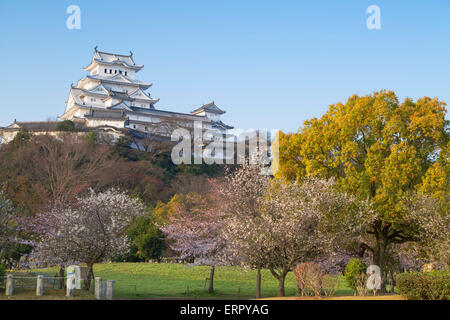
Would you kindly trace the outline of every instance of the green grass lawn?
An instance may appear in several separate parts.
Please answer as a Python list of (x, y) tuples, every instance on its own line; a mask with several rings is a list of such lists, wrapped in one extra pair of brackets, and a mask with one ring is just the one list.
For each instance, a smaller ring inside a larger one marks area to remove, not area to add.
[[(216, 267), (214, 283), (215, 293), (211, 294), (207, 293), (208, 284), (205, 288), (205, 280), (209, 275), (209, 267), (205, 266), (188, 267), (184, 265), (164, 263), (159, 264), (143, 263), (111, 263), (109, 264), (98, 264), (94, 266), (94, 274), (106, 280), (115, 280), (114, 290), (116, 298), (216, 298), (242, 299), (255, 298), (256, 286), (256, 270), (247, 270), (237, 267)], [(266, 270), (262, 270), (262, 297), (272, 297), (277, 296), (278, 281)], [(297, 291), (294, 276), (292, 272), (287, 275), (285, 286), (287, 296), (295, 296)], [(346, 286), (345, 281), (341, 276), (340, 287), (336, 295), (352, 294), (352, 290)], [(32, 272), (54, 276), (58, 268), (34, 270)]]

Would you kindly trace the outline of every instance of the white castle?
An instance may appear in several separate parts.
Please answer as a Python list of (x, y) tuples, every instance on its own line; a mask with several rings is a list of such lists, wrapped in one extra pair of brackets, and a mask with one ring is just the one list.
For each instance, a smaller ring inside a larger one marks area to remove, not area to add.
[(204, 105), (189, 113), (173, 112), (154, 108), (160, 99), (152, 98), (148, 90), (153, 84), (135, 79), (137, 74), (145, 66), (134, 63), (132, 51), (129, 55), (116, 54), (98, 51), (96, 47), (90, 64), (83, 69), (89, 73), (71, 87), (64, 114), (58, 117), (58, 121), (34, 122), (16, 122), (4, 128), (0, 128), (0, 134), (3, 144), (11, 141), (20, 130), (26, 130), (36, 134), (57, 134), (58, 123), (65, 120), (69, 120), (73, 122), (78, 131), (91, 131), (108, 132), (119, 135), (125, 132), (130, 132), (142, 136), (161, 136), (170, 137), (170, 131), (175, 127), (193, 128), (195, 123), (201, 123), (203, 130), (212, 130), (225, 135), (226, 130), (234, 128), (221, 122), (221, 115), (226, 113), (212, 102)]

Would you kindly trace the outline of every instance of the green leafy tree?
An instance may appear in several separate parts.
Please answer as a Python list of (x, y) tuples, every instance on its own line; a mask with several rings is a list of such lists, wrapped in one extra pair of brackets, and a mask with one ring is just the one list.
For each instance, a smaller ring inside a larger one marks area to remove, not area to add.
[(417, 192), (430, 193), (448, 204), (449, 184), (449, 167), (448, 163), (449, 129), (444, 102), (426, 97), (419, 99), (415, 102), (408, 97), (401, 104), (394, 92), (381, 91), (361, 97), (354, 95), (344, 104), (340, 103), (330, 106), (327, 112), (320, 118), (308, 119), (296, 134), (280, 134), (280, 168), (277, 174), (285, 179), (302, 181), (306, 177), (312, 176), (329, 178), (334, 177), (339, 188), (364, 200), (369, 200), (372, 209), (365, 220), (362, 235), (352, 238), (359, 242), (360, 249), (371, 254), (374, 263), (384, 269), (386, 255), (391, 245), (416, 241), (419, 228), (409, 223), (407, 203)]
[(155, 218), (151, 215), (145, 215), (137, 218), (128, 230), (127, 234), (132, 246), (131, 249), (132, 254), (139, 260), (147, 261), (151, 259), (155, 259), (160, 260), (164, 247), (164, 235), (160, 229), (155, 225)]
[(356, 295), (357, 285), (357, 281), (361, 276), (361, 274), (365, 274), (367, 267), (367, 266), (364, 262), (357, 258), (352, 258), (348, 263), (345, 269), (345, 271), (344, 275), (347, 283), (349, 287), (353, 288), (353, 289)]
[(64, 121), (57, 123), (57, 125), (56, 127), (58, 131), (71, 132), (75, 131), (75, 126), (74, 122), (73, 122), (69, 120), (64, 120)]
[(12, 141), (11, 144), (14, 146), (19, 147), (24, 145), (29, 142), (32, 137), (32, 135), (29, 131), (25, 130), (20, 130), (16, 135)]

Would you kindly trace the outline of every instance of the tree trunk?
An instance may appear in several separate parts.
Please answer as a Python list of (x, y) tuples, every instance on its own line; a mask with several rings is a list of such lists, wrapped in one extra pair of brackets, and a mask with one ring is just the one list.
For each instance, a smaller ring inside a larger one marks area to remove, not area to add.
[(385, 268), (386, 252), (388, 241), (381, 232), (376, 236), (376, 242), (375, 247), (373, 253), (373, 263), (378, 266), (380, 267), (381, 273), (381, 288), (380, 292), (385, 294), (386, 290), (386, 272)]
[(59, 289), (64, 289), (65, 281), (64, 282), (65, 272), (65, 268), (62, 264), (60, 267), (59, 274)]
[(390, 276), (390, 284), (391, 282), (390, 293), (394, 294), (392, 293), (394, 293), (396, 283), (395, 280), (394, 272), (391, 271), (389, 274)]
[(89, 263), (87, 266), (88, 268), (87, 279), (83, 284), (83, 289), (87, 291), (89, 291), (91, 283), (91, 282), (94, 278), (93, 265), (93, 263)]
[(213, 280), (214, 282), (214, 275), (215, 267), (216, 266), (212, 265), (210, 271), (209, 284), (208, 293), (213, 293), (214, 291)]
[(256, 294), (256, 299), (260, 299), (261, 297), (261, 270), (258, 266), (257, 271), (257, 277)]
[(286, 274), (281, 274), (278, 278), (279, 283), (278, 288), (278, 296), (280, 297), (284, 297), (285, 295), (285, 280)]

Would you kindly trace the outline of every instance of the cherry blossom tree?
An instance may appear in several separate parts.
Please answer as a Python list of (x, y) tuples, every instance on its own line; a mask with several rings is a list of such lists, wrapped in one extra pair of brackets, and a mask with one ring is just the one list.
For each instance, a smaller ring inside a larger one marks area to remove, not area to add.
[[(444, 203), (430, 196), (421, 194), (416, 194), (407, 201), (406, 206), (409, 212), (407, 222), (412, 228), (411, 236), (415, 237), (416, 242), (405, 246), (404, 253), (408, 253), (408, 257), (419, 257), (430, 262), (440, 262), (450, 266), (450, 216), (443, 206)], [(448, 195), (446, 204), (448, 208)]]
[[(220, 202), (217, 208), (226, 214), (227, 219), (224, 223), (224, 228), (221, 235), (228, 240), (228, 259), (233, 262), (249, 268), (257, 269), (256, 297), (261, 298), (261, 274), (260, 270), (265, 267), (265, 261), (266, 257), (263, 248), (260, 244), (257, 231), (261, 227), (259, 219), (270, 179), (268, 176), (261, 174), (261, 166), (256, 164), (250, 164), (250, 161), (245, 161), (237, 170), (228, 173), (218, 188)], [(258, 163), (257, 160), (252, 163)]]
[(95, 263), (102, 262), (127, 252), (129, 247), (126, 230), (135, 217), (144, 215), (144, 207), (139, 200), (130, 197), (126, 194), (114, 189), (103, 192), (96, 194), (92, 190), (88, 196), (79, 198), (72, 205), (62, 208), (56, 208), (48, 212), (41, 213), (26, 221), (26, 229), (35, 235), (33, 257), (37, 262), (53, 265), (57, 264), (62, 265), (73, 263), (86, 263), (88, 267), (88, 279), (85, 283), (85, 289), (89, 291), (90, 281), (94, 278), (93, 267)]
[(214, 279), (215, 265), (226, 264), (226, 241), (221, 235), (221, 230), (223, 226), (223, 215), (220, 210), (216, 210), (214, 203), (216, 200), (214, 197), (215, 193), (211, 192), (207, 197), (196, 193), (191, 193), (187, 195), (185, 201), (181, 201), (176, 203), (172, 214), (168, 218), (169, 222), (162, 226), (162, 230), (166, 233), (170, 248), (179, 254), (181, 259), (195, 259), (195, 264), (208, 265), (211, 267), (210, 272), (208, 292), (212, 293), (214, 290)]
[(306, 180), (302, 183), (288, 183), (277, 180), (269, 181), (266, 177), (261, 176), (259, 167), (246, 164), (232, 175), (222, 191), (222, 195), (227, 199), (225, 210), (227, 219), (223, 231), (223, 237), (228, 241), (229, 255), (233, 256), (245, 266), (255, 268), (268, 268), (272, 274), (279, 282), (278, 295), (285, 296), (284, 284), (286, 275), (300, 262), (315, 261), (332, 252), (336, 242), (333, 234), (329, 234), (324, 227), (327, 217), (331, 216), (342, 210), (348, 211), (357, 209), (353, 199), (345, 194), (334, 191), (332, 180)]

